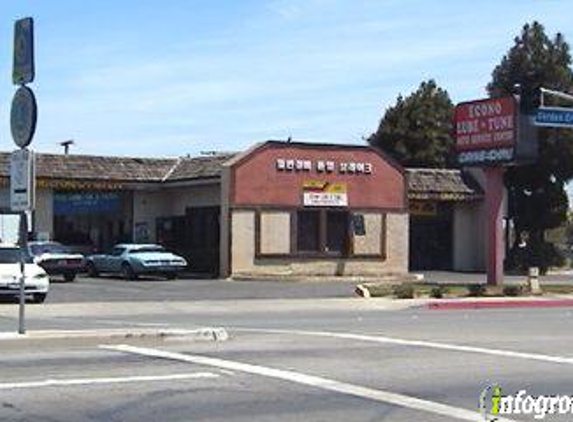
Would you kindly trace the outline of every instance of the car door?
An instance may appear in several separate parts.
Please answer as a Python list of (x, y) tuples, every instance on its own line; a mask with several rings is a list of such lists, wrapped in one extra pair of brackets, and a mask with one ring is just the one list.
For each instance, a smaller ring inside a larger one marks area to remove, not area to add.
[(123, 255), (125, 251), (125, 248), (117, 246), (113, 248), (106, 261), (107, 271), (117, 273), (121, 272), (121, 265), (123, 261)]

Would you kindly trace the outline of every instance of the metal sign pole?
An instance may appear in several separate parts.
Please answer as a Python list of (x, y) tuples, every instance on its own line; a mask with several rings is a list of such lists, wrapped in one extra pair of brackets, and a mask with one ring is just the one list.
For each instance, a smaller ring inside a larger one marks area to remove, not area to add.
[(25, 314), (25, 269), (27, 249), (27, 216), (25, 212), (21, 212), (20, 215), (19, 234), (20, 252), (20, 274), (19, 297), (19, 326), (18, 333), (22, 335), (26, 333)]
[(12, 81), (18, 88), (13, 98), (10, 116), (10, 123), (12, 135), (15, 143), (20, 149), (12, 154), (10, 164), (10, 195), (11, 209), (20, 214), (19, 235), (20, 257), (19, 261), (20, 271), (19, 296), (19, 334), (25, 334), (26, 330), (25, 318), (26, 286), (25, 267), (28, 253), (27, 246), (28, 223), (26, 211), (33, 211), (35, 187), (34, 180), (34, 154), (25, 148), (31, 143), (36, 128), (37, 114), (37, 106), (34, 93), (26, 84), (33, 82), (35, 78), (34, 47), (34, 20), (30, 17), (15, 21), (13, 66)]

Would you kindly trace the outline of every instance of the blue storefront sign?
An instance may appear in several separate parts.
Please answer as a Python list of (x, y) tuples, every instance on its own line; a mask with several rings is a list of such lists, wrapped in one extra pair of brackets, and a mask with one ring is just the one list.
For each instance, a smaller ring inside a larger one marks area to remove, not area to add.
[(106, 192), (88, 193), (56, 193), (54, 196), (53, 210), (55, 215), (62, 215), (111, 212), (118, 210), (120, 205), (120, 199), (119, 194)]

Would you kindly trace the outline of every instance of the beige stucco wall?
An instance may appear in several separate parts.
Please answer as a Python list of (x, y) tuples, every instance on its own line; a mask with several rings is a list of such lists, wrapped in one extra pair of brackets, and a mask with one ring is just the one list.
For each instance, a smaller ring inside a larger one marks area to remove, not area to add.
[(453, 221), (453, 270), (458, 271), (482, 271), (485, 267), (485, 207), (483, 201), (478, 201), (474, 202), (458, 203), (454, 206)]
[(361, 213), (364, 217), (364, 226), (365, 230), (364, 235), (354, 235), (354, 254), (364, 254), (368, 255), (381, 254), (383, 246), (382, 242), (381, 231), (383, 228), (383, 222), (384, 216), (380, 213)]
[(230, 227), (232, 239), (231, 240), (231, 253), (232, 273), (249, 273), (255, 271), (256, 267), (254, 264), (255, 254), (255, 211), (244, 211), (236, 210), (231, 212), (231, 222)]
[(263, 211), (260, 216), (260, 252), (264, 254), (286, 254), (290, 253), (290, 241), (291, 219), (290, 213), (286, 212), (272, 211)]
[(53, 209), (53, 189), (37, 189), (36, 194), (36, 203), (34, 215), (34, 225), (33, 227), (35, 232), (40, 233), (47, 234), (50, 239), (52, 238), (54, 229), (53, 222), (54, 218)]
[(133, 220), (134, 228), (139, 223), (147, 223), (149, 234), (149, 239), (152, 243), (156, 241), (156, 219), (160, 217), (181, 216), (185, 215), (186, 208), (191, 207), (214, 206), (219, 206), (221, 197), (219, 184), (214, 183), (212, 184), (191, 186), (176, 188), (162, 188), (158, 190), (135, 190), (133, 194)]
[[(32, 222), (32, 226), (30, 229), (47, 234), (51, 239), (53, 235), (53, 189), (42, 189), (36, 189), (36, 199), (35, 210)], [(10, 193), (9, 188), (5, 187), (0, 189), (0, 208), (9, 209), (10, 207)]]
[(156, 218), (162, 216), (169, 216), (169, 202), (165, 194), (160, 191), (134, 191), (133, 196), (133, 215), (134, 233), (136, 226), (143, 223), (147, 224), (150, 242), (156, 242)]
[[(264, 275), (289, 276), (316, 275), (381, 276), (387, 274), (402, 274), (408, 272), (408, 234), (409, 224), (408, 215), (404, 213), (386, 214), (387, 237), (386, 242), (386, 259), (379, 258), (373, 259), (312, 259), (282, 258), (278, 259), (268, 258), (255, 259), (255, 212), (251, 210), (231, 210), (231, 276), (250, 275), (248, 276)], [(369, 224), (374, 224), (375, 218), (368, 218)]]
[(172, 216), (173, 215), (184, 215), (187, 207), (194, 207), (219, 206), (221, 202), (221, 195), (219, 183), (212, 183), (214, 184), (192, 186), (181, 188), (175, 188), (165, 189), (161, 190), (168, 196), (168, 208)]
[[(486, 237), (487, 221), (487, 211), (485, 198), (471, 202), (460, 202), (455, 204), (454, 208), (453, 231), (453, 270), (458, 271), (485, 271), (486, 267), (486, 257), (487, 241)], [(485, 192), (486, 187), (486, 180), (484, 170), (476, 168), (472, 168), (467, 170), (480, 185)], [(503, 201), (503, 215), (507, 215), (507, 191), (505, 191)]]

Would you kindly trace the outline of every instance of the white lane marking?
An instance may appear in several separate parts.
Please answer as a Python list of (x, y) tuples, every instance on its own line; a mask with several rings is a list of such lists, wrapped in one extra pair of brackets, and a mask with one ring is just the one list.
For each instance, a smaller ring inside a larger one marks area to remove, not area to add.
[(515, 358), (561, 364), (573, 365), (573, 358), (535, 353), (522, 352), (500, 349), (494, 349), (453, 344), (433, 342), (420, 340), (413, 340), (390, 337), (348, 333), (315, 331), (276, 329), (242, 328), (229, 328), (237, 331), (258, 332), (280, 334), (287, 334), (305, 336), (314, 336), (356, 340), (360, 341), (399, 345), (462, 352), (488, 355), (511, 358)]
[(197, 372), (195, 373), (160, 375), (122, 377), (95, 378), (73, 379), (50, 379), (35, 381), (18, 382), (8, 383), (0, 383), (0, 390), (26, 389), (33, 388), (60, 387), (73, 386), (85, 386), (107, 384), (120, 384), (138, 382), (178, 381), (183, 380), (207, 378), (218, 378), (220, 375), (209, 372)]
[(23, 335), (17, 333), (11, 332), (0, 332), (0, 340), (3, 339), (13, 339), (17, 338), (24, 337)]
[[(288, 370), (284, 370), (198, 355), (192, 355), (166, 351), (157, 349), (137, 347), (126, 345), (99, 345), (103, 349), (117, 351), (150, 357), (209, 366), (227, 370), (243, 372), (291, 382), (343, 394), (381, 402), (424, 412), (432, 413), (460, 420), (478, 422), (483, 422), (483, 417), (480, 413), (461, 408), (427, 400), (419, 399), (414, 397), (337, 381), (332, 379), (306, 374)], [(499, 422), (514, 422), (509, 419), (499, 418)]]

